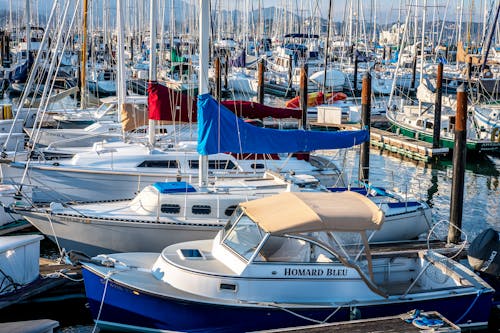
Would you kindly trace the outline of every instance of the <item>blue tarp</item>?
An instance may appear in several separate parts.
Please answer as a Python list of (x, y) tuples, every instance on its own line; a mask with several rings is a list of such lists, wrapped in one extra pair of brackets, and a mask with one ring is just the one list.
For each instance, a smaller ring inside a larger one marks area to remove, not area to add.
[(177, 182), (157, 182), (153, 184), (153, 188), (154, 186), (160, 193), (169, 194), (167, 193), (192, 192), (196, 192), (196, 190), (191, 184), (181, 181)]
[(209, 93), (198, 96), (198, 152), (202, 155), (207, 155), (219, 153), (282, 153), (305, 152), (321, 149), (337, 149), (346, 148), (357, 145), (369, 140), (368, 130), (327, 132), (298, 130), (280, 130), (256, 127), (237, 117), (223, 105), (219, 105)]

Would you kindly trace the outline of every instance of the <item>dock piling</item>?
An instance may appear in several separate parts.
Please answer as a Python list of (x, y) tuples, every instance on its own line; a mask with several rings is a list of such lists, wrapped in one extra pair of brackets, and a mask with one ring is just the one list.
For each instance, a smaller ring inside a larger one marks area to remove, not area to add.
[(307, 129), (307, 119), (308, 97), (308, 67), (305, 63), (301, 69), (300, 76), (300, 104), (302, 111), (302, 127), (303, 129)]
[(416, 80), (416, 76), (417, 58), (417, 52), (415, 52), (415, 54), (413, 58), (412, 67), (411, 88), (410, 86), (412, 92), (415, 91)]
[(456, 244), (460, 242), (461, 236), (463, 205), (464, 185), (464, 181), (466, 158), (466, 139), (467, 135), (466, 131), (467, 111), (467, 93), (464, 84), (457, 88), (457, 100), (456, 121), (454, 134), (455, 136), (455, 140), (453, 152), (453, 164), (452, 187), (451, 196), (450, 219), (450, 223), (447, 242), (450, 244)]
[[(362, 104), (361, 115), (361, 129), (367, 129), (370, 137), (370, 125), (371, 121), (370, 117), (371, 109), (371, 75), (367, 71), (363, 77), (362, 84), (361, 100)], [(370, 144), (370, 140), (361, 144), (361, 147), (359, 163), (359, 181), (364, 183), (368, 183), (369, 179), (369, 160)]]
[(262, 104), (264, 103), (264, 78), (265, 66), (264, 61), (265, 60), (261, 59), (258, 64), (258, 101), (261, 105)]
[(229, 55), (227, 54), (225, 55), (224, 72), (224, 89), (227, 90), (228, 88), (228, 83), (229, 65)]
[(434, 111), (433, 135), (433, 143), (432, 148), (440, 148), (440, 137), (441, 121), (442, 99), (442, 88), (443, 68), (443, 64), (444, 63), (440, 62), (437, 69), (436, 88)]
[(221, 98), (221, 72), (220, 59), (218, 56), (214, 59), (215, 79), (215, 83), (214, 96), (217, 101), (220, 102)]
[(354, 70), (353, 87), (353, 91), (355, 96), (356, 96), (358, 89), (357, 85), (358, 69), (358, 58), (357, 53), (354, 57)]

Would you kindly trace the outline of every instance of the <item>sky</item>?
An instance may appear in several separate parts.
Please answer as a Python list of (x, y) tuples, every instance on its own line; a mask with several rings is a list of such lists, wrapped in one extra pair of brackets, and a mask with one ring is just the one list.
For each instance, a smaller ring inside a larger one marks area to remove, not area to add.
[[(393, 22), (397, 20), (398, 16), (398, 10), (401, 2), (403, 7), (402, 20), (404, 21), (405, 10), (408, 8), (407, 4), (411, 1), (417, 1), (421, 4), (426, 1), (428, 6), (428, 20), (437, 17), (441, 18), (445, 16), (445, 9), (447, 19), (453, 22), (456, 18), (456, 11), (462, 1), (464, 1), (467, 11), (464, 17), (468, 18), (470, 14), (469, 7), (472, 2), (475, 4), (475, 21), (481, 20), (483, 15), (478, 15), (480, 5), (489, 1), (457, 0), (331, 0), (334, 8), (333, 15), (335, 20), (341, 20), (344, 14), (346, 3), (352, 1), (355, 5), (359, 2), (365, 9), (363, 14), (366, 20), (370, 20), (371, 9), (370, 5), (374, 4), (376, 8), (376, 17), (378, 22), (382, 24)], [(326, 18), (328, 13), (328, 7), (330, 0), (260, 0), (261, 4), (265, 7), (275, 6), (279, 7), (290, 6), (293, 10), (304, 9), (305, 13), (320, 12), (322, 16)], [(236, 7), (240, 9), (246, 4), (253, 5), (254, 9), (258, 8), (259, 0), (212, 0), (212, 5), (219, 4), (224, 8)], [(33, 8), (37, 4), (43, 8), (42, 11), (48, 12), (54, 0), (30, 0)], [(9, 1), (14, 6), (24, 6), (25, 0), (0, 0), (0, 9), (9, 9)], [(94, 2), (107, 3), (111, 6), (115, 6), (116, 0), (91, 0)], [(170, 6), (171, 0), (159, 0), (166, 6)], [(124, 4), (133, 2), (136, 3), (140, 0), (122, 0)], [(198, 0), (184, 0), (185, 2), (198, 3)], [(181, 0), (174, 0), (174, 4), (179, 2)], [(68, 0), (60, 0), (61, 3)], [(445, 7), (448, 2), (448, 8)]]

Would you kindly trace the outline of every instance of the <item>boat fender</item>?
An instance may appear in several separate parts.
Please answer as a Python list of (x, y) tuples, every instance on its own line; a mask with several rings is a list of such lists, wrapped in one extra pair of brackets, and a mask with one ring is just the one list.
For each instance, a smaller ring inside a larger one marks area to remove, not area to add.
[(491, 134), (490, 141), (494, 142), (496, 141), (500, 142), (500, 129), (499, 127), (495, 127), (494, 129), (493, 127)]
[(361, 312), (357, 307), (353, 307), (351, 308), (350, 309), (350, 320), (357, 320), (361, 319)]

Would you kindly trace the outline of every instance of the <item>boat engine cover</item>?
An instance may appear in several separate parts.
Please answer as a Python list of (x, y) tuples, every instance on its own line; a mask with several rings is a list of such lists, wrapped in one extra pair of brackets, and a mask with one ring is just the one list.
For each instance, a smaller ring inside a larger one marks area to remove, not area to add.
[(480, 233), (470, 244), (468, 252), (468, 261), (474, 270), (486, 273), (498, 277), (500, 276), (500, 243), (499, 234), (496, 230), (489, 228)]

